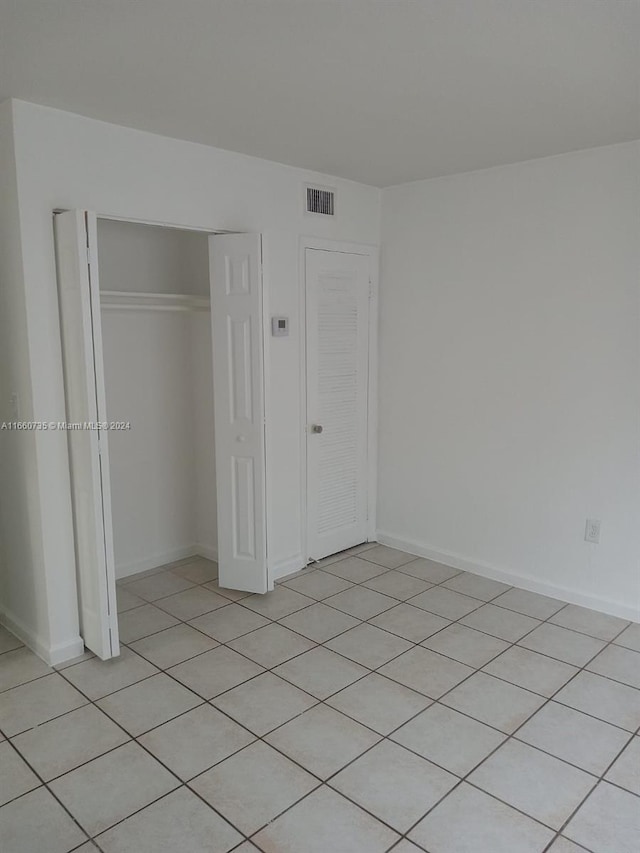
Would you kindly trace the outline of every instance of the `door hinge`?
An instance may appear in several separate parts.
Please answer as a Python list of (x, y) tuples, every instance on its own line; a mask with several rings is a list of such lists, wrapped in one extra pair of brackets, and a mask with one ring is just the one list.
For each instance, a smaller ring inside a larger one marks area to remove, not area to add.
[(371, 279), (369, 279), (369, 290), (368, 295), (370, 299), (373, 297), (374, 293), (373, 283)]

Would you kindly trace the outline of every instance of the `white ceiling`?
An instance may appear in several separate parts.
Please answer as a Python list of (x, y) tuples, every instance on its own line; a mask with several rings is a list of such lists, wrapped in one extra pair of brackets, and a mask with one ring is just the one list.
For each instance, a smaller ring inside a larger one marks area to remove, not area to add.
[(0, 0), (0, 98), (16, 97), (116, 123), (263, 157), (382, 186), (640, 138), (639, 80), (640, 0)]

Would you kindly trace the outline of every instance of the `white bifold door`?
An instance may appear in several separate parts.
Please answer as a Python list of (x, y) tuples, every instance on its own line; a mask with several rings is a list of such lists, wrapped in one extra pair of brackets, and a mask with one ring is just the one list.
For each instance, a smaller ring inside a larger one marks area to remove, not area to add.
[[(266, 536), (262, 266), (260, 234), (210, 235), (210, 265), (215, 424), (215, 444), (218, 514), (219, 583), (223, 587), (253, 592), (268, 591)], [(96, 215), (86, 211), (68, 211), (55, 216), (56, 246), (67, 421), (79, 427), (67, 430), (81, 633), (86, 646), (104, 660), (119, 655), (108, 445), (108, 425), (102, 345)], [(146, 429), (149, 425), (132, 423), (132, 428)]]
[(86, 647), (103, 659), (117, 656), (119, 651), (108, 449), (108, 430), (100, 428), (107, 422), (100, 312), (100, 299), (96, 243), (96, 216), (88, 212), (73, 210), (55, 215), (56, 252), (67, 422), (75, 427), (67, 431), (68, 441), (81, 636)]
[(210, 261), (214, 388), (216, 468), (217, 487), (219, 583), (222, 587), (257, 592), (267, 592), (265, 468), (265, 427), (261, 236), (254, 234), (230, 234), (210, 236)]
[(307, 543), (309, 560), (317, 560), (367, 540), (368, 529), (368, 425), (370, 257), (365, 255), (307, 248), (305, 261), (306, 301), (307, 423)]

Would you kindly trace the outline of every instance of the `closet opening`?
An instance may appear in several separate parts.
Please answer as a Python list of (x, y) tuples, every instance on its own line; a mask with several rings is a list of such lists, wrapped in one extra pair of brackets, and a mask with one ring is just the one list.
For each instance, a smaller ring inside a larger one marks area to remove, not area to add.
[(97, 219), (97, 241), (106, 409), (109, 417), (109, 465), (115, 571), (117, 580), (194, 556), (217, 562), (217, 520), (214, 427), (214, 388), (209, 283), (208, 234), (122, 221)]
[[(58, 276), (67, 422), (72, 504), (81, 635), (86, 646), (104, 659), (120, 654), (119, 609), (123, 612), (123, 642), (131, 642), (149, 632), (136, 619), (166, 620), (167, 626), (192, 619), (231, 600), (223, 591), (266, 592), (269, 587), (266, 547), (264, 355), (263, 348), (262, 239), (260, 234), (223, 234), (101, 217), (88, 211), (73, 210), (55, 214)], [(116, 585), (119, 581), (121, 606), (117, 608)]]
[[(190, 584), (217, 583), (217, 521), (213, 367), (208, 235), (200, 232), (97, 218), (100, 307), (106, 407), (109, 418), (109, 477), (120, 640), (128, 643), (148, 633), (150, 618), (159, 627), (173, 625), (176, 617), (194, 618), (207, 608), (208, 591)], [(155, 600), (159, 607), (144, 606)]]

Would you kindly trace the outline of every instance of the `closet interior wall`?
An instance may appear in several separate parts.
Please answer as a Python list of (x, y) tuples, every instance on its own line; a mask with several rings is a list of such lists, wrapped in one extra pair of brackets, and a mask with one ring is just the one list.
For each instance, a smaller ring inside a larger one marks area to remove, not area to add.
[[(202, 305), (209, 299), (208, 235), (162, 227), (98, 219), (98, 245), (104, 363), (108, 419), (112, 422), (130, 422), (130, 429), (109, 431), (109, 447), (116, 576), (122, 577), (195, 554), (216, 559), (217, 541), (211, 330), (210, 311)], [(175, 304), (167, 295), (201, 297), (201, 307)], [(149, 299), (137, 299), (131, 294), (149, 294)], [(115, 300), (111, 293), (124, 294)]]

